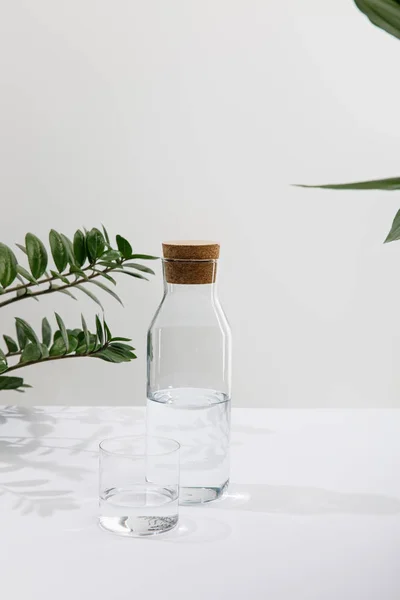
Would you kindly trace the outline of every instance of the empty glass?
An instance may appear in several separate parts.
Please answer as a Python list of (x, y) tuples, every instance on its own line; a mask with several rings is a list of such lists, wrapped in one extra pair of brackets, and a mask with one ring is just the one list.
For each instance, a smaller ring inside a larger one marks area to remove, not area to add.
[(127, 436), (107, 439), (100, 443), (99, 486), (100, 526), (107, 531), (126, 536), (145, 536), (163, 533), (175, 527), (178, 521), (179, 473), (179, 443), (171, 439), (147, 436)]

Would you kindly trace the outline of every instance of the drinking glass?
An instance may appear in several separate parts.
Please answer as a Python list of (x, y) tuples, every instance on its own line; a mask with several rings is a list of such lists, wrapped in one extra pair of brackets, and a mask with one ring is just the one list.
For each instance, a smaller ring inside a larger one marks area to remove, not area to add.
[(113, 533), (128, 536), (147, 536), (167, 532), (178, 524), (179, 473), (179, 443), (172, 439), (148, 436), (126, 436), (107, 439), (100, 443), (99, 482), (99, 500), (100, 512), (99, 523), (102, 528)]

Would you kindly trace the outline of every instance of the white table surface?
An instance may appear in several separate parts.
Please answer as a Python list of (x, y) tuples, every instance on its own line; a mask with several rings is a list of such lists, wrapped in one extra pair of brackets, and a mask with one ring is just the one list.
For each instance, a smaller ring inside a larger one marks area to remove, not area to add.
[(234, 409), (233, 416), (231, 487), (225, 499), (203, 507), (181, 507), (180, 527), (169, 533), (152, 539), (126, 539), (103, 532), (97, 527), (97, 442), (104, 437), (144, 431), (142, 408), (0, 407), (0, 587), (3, 600), (157, 600), (253, 599), (290, 600), (400, 600), (400, 410), (294, 410)]

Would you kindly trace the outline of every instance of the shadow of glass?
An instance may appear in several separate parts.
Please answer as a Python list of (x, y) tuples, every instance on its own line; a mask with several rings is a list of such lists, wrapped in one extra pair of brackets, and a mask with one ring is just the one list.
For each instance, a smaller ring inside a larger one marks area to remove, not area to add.
[(197, 544), (216, 542), (227, 539), (231, 533), (231, 527), (226, 523), (214, 518), (206, 518), (202, 515), (196, 514), (195, 520), (190, 518), (185, 515), (180, 515), (178, 524), (176, 528), (164, 534), (157, 536), (145, 538), (147, 540), (153, 542), (184, 543)]
[(322, 488), (303, 486), (280, 486), (257, 484), (232, 484), (224, 497), (210, 504), (210, 508), (218, 510), (238, 510), (265, 513), (296, 515), (313, 515), (336, 514), (363, 515), (392, 515), (400, 513), (400, 498), (393, 497), (376, 494), (339, 492)]

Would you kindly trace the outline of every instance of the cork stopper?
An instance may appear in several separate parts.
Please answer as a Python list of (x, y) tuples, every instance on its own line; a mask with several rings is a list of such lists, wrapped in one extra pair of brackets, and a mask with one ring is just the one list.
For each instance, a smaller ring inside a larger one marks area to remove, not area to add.
[(215, 282), (216, 274), (216, 261), (219, 257), (220, 247), (218, 243), (209, 241), (183, 241), (163, 242), (163, 248), (165, 276), (168, 283), (190, 285), (209, 284)]

